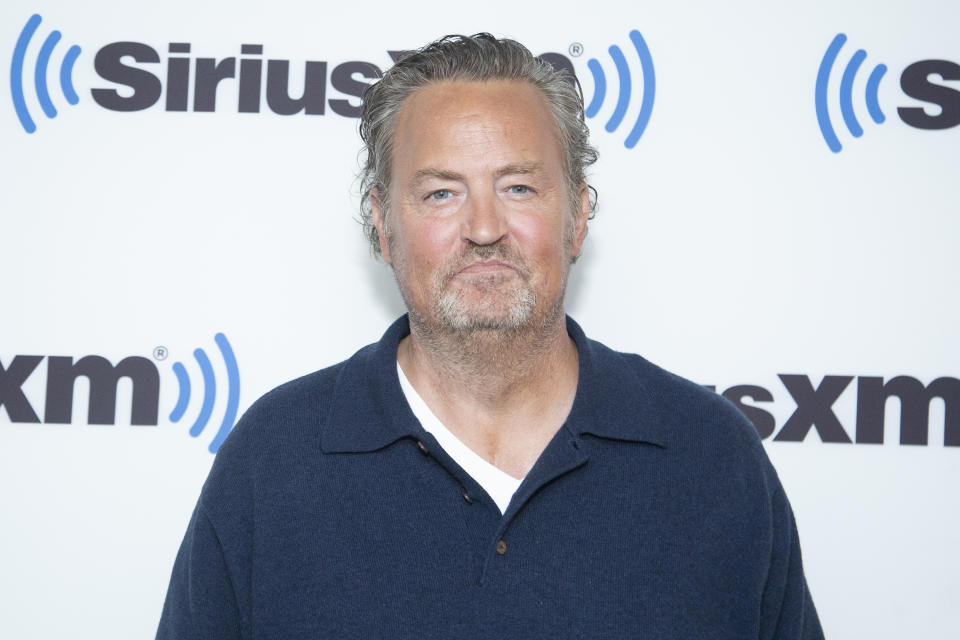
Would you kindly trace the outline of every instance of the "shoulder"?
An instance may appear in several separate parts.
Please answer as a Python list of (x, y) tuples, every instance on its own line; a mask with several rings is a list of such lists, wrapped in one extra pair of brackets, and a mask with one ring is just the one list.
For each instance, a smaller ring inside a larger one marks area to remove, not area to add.
[(321, 451), (321, 439), (325, 425), (338, 395), (349, 394), (357, 384), (358, 373), (368, 367), (370, 355), (376, 345), (368, 345), (346, 360), (279, 385), (256, 400), (244, 413), (218, 451), (204, 489), (204, 494), (221, 493), (239, 482), (257, 484), (265, 478), (272, 476), (299, 457), (316, 457)]
[(639, 355), (615, 351), (595, 342), (590, 347), (607, 371), (616, 371), (622, 379), (619, 396), (634, 396), (626, 399), (606, 397), (625, 414), (621, 434), (634, 433), (636, 439), (655, 444), (657, 448), (633, 449), (635, 457), (625, 458), (629, 473), (649, 473), (655, 467), (657, 475), (669, 483), (680, 505), (710, 513), (715, 504), (725, 513), (743, 517), (752, 514), (769, 523), (773, 517), (772, 506), (781, 490), (780, 482), (754, 426), (732, 403), (710, 389), (660, 367)]
[(664, 423), (673, 437), (709, 437), (719, 431), (726, 437), (734, 438), (744, 445), (759, 444), (759, 438), (752, 424), (734, 405), (711, 389), (669, 371), (634, 353), (616, 351), (597, 341), (588, 340), (591, 357), (594, 361), (593, 369), (599, 371), (604, 384), (609, 387), (614, 385), (609, 376), (616, 376), (623, 391), (642, 401), (642, 409), (658, 421)]
[(672, 416), (671, 422), (679, 435), (700, 439), (721, 437), (728, 440), (733, 439), (738, 445), (753, 447), (761, 444), (756, 430), (746, 416), (725, 398), (706, 386), (687, 379), (654, 364), (637, 354), (619, 353), (634, 373), (645, 392), (649, 394), (664, 414)]
[(241, 450), (256, 449), (281, 441), (300, 441), (304, 445), (310, 440), (311, 434), (325, 419), (339, 377), (348, 360), (284, 383), (257, 399), (244, 414), (222, 446), (218, 456), (231, 457)]
[(671, 461), (689, 471), (700, 469), (703, 474), (713, 470), (727, 477), (751, 477), (765, 484), (776, 479), (754, 425), (734, 405), (711, 389), (669, 371), (636, 354), (616, 351), (596, 341), (587, 340), (595, 380), (586, 384), (603, 387), (595, 392), (604, 402), (593, 402), (608, 425), (620, 423), (618, 427), (604, 427), (611, 433), (619, 432), (661, 446)]

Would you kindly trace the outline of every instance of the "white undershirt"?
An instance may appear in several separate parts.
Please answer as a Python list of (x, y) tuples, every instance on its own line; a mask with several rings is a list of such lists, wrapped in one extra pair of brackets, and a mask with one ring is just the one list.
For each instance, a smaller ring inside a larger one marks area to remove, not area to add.
[(397, 368), (400, 384), (413, 413), (425, 430), (432, 434), (447, 454), (471, 476), (490, 496), (495, 502), (501, 513), (505, 512), (513, 495), (523, 480), (511, 476), (485, 460), (466, 445), (444, 426), (431, 410), (409, 382), (398, 362)]

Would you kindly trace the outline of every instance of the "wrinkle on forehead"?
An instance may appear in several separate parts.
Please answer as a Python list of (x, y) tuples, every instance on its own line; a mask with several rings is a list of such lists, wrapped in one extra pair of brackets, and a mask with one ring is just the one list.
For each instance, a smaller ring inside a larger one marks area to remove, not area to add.
[[(528, 82), (515, 80), (496, 80), (484, 82), (464, 81), (446, 81), (428, 84), (407, 97), (398, 114), (394, 138), (392, 169), (398, 169), (397, 161), (403, 156), (407, 169), (414, 169), (406, 176), (394, 175), (418, 182), (425, 176), (455, 179), (456, 168), (437, 158), (470, 160), (484, 164), (499, 177), (512, 174), (527, 174), (549, 170), (541, 161), (563, 168), (562, 148), (551, 109), (541, 90)], [(498, 157), (489, 150), (510, 150), (511, 156)], [(502, 116), (492, 121), (489, 116), (492, 110)], [(544, 156), (546, 146), (551, 150)], [(516, 146), (521, 139), (524, 146)]]

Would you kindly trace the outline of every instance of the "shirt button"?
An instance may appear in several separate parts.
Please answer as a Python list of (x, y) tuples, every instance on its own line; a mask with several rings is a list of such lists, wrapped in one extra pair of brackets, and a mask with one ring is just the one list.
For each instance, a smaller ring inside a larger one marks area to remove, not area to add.
[(428, 453), (428, 449), (427, 448), (423, 443), (423, 442), (418, 440), (416, 444), (422, 453), (426, 454)]
[(472, 499), (467, 492), (465, 488), (462, 493), (462, 495), (466, 502), (472, 504), (473, 500)]
[(499, 555), (504, 555), (507, 550), (507, 546), (505, 541), (502, 539), (497, 542), (496, 550)]

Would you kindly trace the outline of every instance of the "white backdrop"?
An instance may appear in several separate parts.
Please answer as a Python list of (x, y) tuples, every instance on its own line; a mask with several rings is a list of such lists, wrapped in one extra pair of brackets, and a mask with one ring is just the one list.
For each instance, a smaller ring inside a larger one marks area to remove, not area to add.
[[(797, 406), (777, 374), (803, 375), (817, 388), (825, 375), (854, 377), (832, 408), (845, 434), (856, 441), (858, 377), (910, 376), (923, 383), (960, 376), (957, 173), (960, 168), (960, 127), (924, 131), (904, 123), (896, 108), (923, 106), (930, 119), (960, 109), (960, 80), (931, 76), (928, 82), (949, 88), (942, 107), (907, 96), (899, 83), (904, 69), (922, 59), (960, 64), (960, 5), (943, 1), (763, 3), (554, 3), (533, 7), (510, 2), (343, 5), (250, 2), (80, 3), (11, 0), (0, 7), (0, 57), (14, 80), (22, 67), (24, 106), (37, 128), (28, 134), (18, 117), (13, 80), (0, 88), (0, 293), (0, 362), (6, 369), (0, 411), (0, 638), (152, 638), (175, 554), (212, 457), (207, 449), (228, 408), (228, 368), (213, 337), (222, 331), (237, 357), (240, 411), (277, 383), (341, 360), (377, 337), (403, 309), (387, 268), (371, 259), (356, 220), (357, 119), (334, 114), (277, 116), (262, 101), (260, 113), (237, 113), (237, 79), (221, 82), (215, 112), (166, 111), (168, 57), (289, 60), (291, 96), (303, 94), (304, 62), (364, 61), (386, 69), (390, 51), (416, 47), (444, 33), (489, 31), (571, 59), (589, 101), (597, 91), (586, 61), (596, 59), (605, 72), (608, 96), (590, 126), (602, 156), (592, 175), (601, 203), (568, 293), (568, 310), (591, 336), (722, 391), (736, 385), (763, 386), (774, 400), (753, 404), (772, 414), (778, 434)], [(809, 583), (828, 638), (954, 638), (960, 621), (960, 560), (958, 498), (960, 446), (944, 446), (945, 416), (960, 410), (956, 399), (930, 402), (928, 445), (899, 445), (899, 401), (888, 403), (884, 444), (820, 442), (821, 421), (799, 442), (764, 440), (796, 511)], [(119, 380), (115, 424), (88, 424), (88, 380), (76, 379), (71, 424), (46, 424), (48, 357), (20, 385), (11, 362), (28, 355), (149, 359), (160, 376), (157, 426), (130, 425), (132, 381)], [(139, 42), (157, 51), (160, 63), (122, 62), (157, 75), (164, 92), (151, 108), (120, 113), (97, 104), (91, 89), (132, 90), (105, 79), (94, 66), (98, 50), (117, 42)], [(818, 126), (814, 93), (820, 62), (837, 33), (847, 34), (827, 85), (827, 105), (843, 150), (831, 153)], [(623, 146), (650, 83), (628, 34), (639, 30), (651, 54), (657, 84), (650, 123), (634, 148)], [(840, 113), (841, 76), (858, 47), (868, 53), (850, 94), (863, 137), (852, 137)], [(195, 440), (186, 433), (200, 413), (204, 387), (194, 348), (208, 354), (217, 386), (206, 429)], [(604, 131), (622, 90), (608, 46), (623, 51), (634, 88), (622, 126)], [(34, 80), (44, 41), (53, 30), (61, 32), (44, 77), (57, 117), (45, 116)], [(879, 62), (889, 67), (876, 96), (887, 120), (877, 125), (866, 111), (867, 76)], [(194, 389), (183, 419), (169, 419), (180, 392), (172, 363), (183, 362)], [(79, 102), (69, 105), (58, 77), (70, 45), (82, 48), (71, 75)], [(28, 401), (41, 423), (13, 421), (8, 403)], [(42, 19), (17, 62), (17, 43), (33, 13)], [(242, 44), (263, 44), (263, 56), (240, 55)], [(326, 98), (357, 102), (327, 82)], [(191, 43), (190, 54), (168, 54), (168, 43)]]

